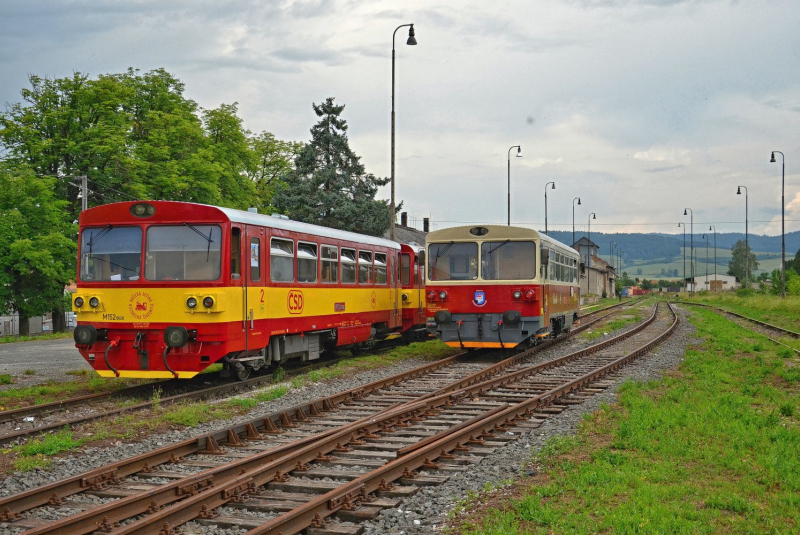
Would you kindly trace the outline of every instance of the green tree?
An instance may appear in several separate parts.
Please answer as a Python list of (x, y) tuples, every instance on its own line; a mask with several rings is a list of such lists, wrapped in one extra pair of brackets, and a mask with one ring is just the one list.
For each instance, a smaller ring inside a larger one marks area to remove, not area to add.
[[(749, 267), (749, 273), (752, 279), (754, 271), (758, 269), (758, 263), (755, 254), (750, 251), (749, 246), (746, 248), (745, 241), (739, 240), (731, 247), (732, 255), (731, 260), (729, 261), (727, 274), (737, 277), (744, 282), (746, 278), (746, 267)], [(749, 262), (746, 266), (746, 259), (749, 255)]]
[(251, 165), (252, 155), (247, 136), (250, 133), (243, 128), (242, 121), (237, 114), (238, 102), (231, 105), (223, 104), (217, 109), (203, 111), (203, 120), (209, 144), (211, 159), (217, 166), (219, 195), (221, 204), (232, 207), (246, 210), (256, 198), (256, 190), (254, 182), (248, 178), (247, 171)]
[(638, 268), (637, 271), (637, 275), (641, 275), (643, 274), (643, 270), (642, 268)]
[(4, 310), (16, 310), (19, 314), (21, 335), (28, 334), (28, 318), (50, 312), (54, 313), (54, 327), (61, 325), (55, 316), (62, 317), (65, 309), (64, 291), (65, 285), (75, 278), (76, 247), (71, 238), (76, 231), (75, 227), (64, 222), (63, 213), (68, 202), (56, 199), (53, 191), (55, 180), (50, 178), (37, 179), (31, 170), (4, 165), (0, 169), (0, 190), (3, 194), (0, 198), (0, 234), (3, 238), (0, 242), (0, 307)]
[(257, 201), (256, 205), (262, 213), (269, 213), (273, 209), (272, 198), (277, 188), (288, 176), (293, 171), (295, 159), (303, 147), (303, 143), (279, 140), (272, 134), (268, 132), (263, 132), (256, 136), (250, 136), (248, 140), (251, 156), (247, 172), (248, 176), (255, 186)]
[[(791, 266), (796, 272), (800, 273), (800, 250), (799, 248), (795, 255), (793, 262), (791, 262)], [(787, 267), (790, 267), (790, 262), (787, 262)]]
[(329, 98), (320, 105), (313, 104), (313, 108), (320, 121), (311, 128), (312, 139), (302, 149), (296, 158), (295, 167), (278, 189), (273, 198), (273, 203), (277, 209), (300, 221), (377, 236), (382, 235), (390, 226), (390, 208), (387, 202), (375, 199), (378, 187), (387, 184), (389, 179), (376, 177), (366, 171), (358, 156), (350, 149), (347, 134), (347, 122), (340, 117), (345, 105), (336, 106), (333, 98)]

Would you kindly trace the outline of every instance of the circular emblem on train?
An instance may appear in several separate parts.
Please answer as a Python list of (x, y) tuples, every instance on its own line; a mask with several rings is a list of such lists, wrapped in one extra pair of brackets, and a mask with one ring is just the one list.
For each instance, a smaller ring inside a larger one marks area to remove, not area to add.
[(371, 294), (371, 305), (372, 309), (375, 309), (377, 305), (377, 299), (376, 292), (373, 291)]
[(129, 300), (129, 304), (128, 306), (130, 314), (135, 318), (139, 320), (145, 320), (152, 314), (154, 307), (152, 298), (148, 293), (141, 291), (133, 293)]
[(486, 304), (486, 298), (485, 291), (481, 290), (475, 290), (474, 295), (473, 304), (476, 306), (481, 307)]
[(302, 291), (298, 290), (290, 290), (287, 297), (287, 309), (290, 314), (302, 314), (304, 307), (304, 299)]

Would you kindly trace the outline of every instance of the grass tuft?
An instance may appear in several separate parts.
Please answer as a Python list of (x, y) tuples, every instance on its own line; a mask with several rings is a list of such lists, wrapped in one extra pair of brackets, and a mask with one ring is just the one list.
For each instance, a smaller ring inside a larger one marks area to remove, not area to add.
[(13, 378), (8, 374), (0, 374), (0, 384), (13, 384)]

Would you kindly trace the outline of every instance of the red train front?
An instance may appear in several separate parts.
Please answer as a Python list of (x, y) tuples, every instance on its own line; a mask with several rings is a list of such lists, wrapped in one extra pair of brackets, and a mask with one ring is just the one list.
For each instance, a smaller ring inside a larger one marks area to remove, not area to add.
[(578, 316), (580, 296), (579, 281), (579, 258), (577, 250), (526, 227), (488, 226), (458, 227), (431, 232), (427, 237), (427, 275), (426, 280), (427, 326), (429, 331), (450, 346), (468, 348), (496, 348), (513, 347), (568, 330)]

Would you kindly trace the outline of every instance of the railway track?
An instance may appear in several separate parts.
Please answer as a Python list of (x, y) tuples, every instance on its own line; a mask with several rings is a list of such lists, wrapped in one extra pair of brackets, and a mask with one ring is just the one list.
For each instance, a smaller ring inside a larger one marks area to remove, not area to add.
[[(546, 415), (558, 412), (609, 385), (601, 379), (642, 354), (672, 332), (678, 322), (669, 305), (660, 310), (657, 304), (650, 318), (629, 332), (565, 356), (535, 366), (525, 361), (545, 344), (488, 367), (462, 362), (453, 357), (252, 422), (173, 445), (84, 474), (0, 500), (0, 519), (18, 530), (33, 533), (175, 533), (175, 527), (190, 521), (252, 528), (252, 533), (296, 533), (309, 527), (309, 533), (357, 533), (342, 525), (327, 525), (327, 517), (336, 514), (339, 519), (365, 519), (386, 507), (394, 507), (399, 497), (413, 492), (421, 485), (441, 483), (449, 472), (457, 471), (519, 435), (522, 428), (539, 426)], [(36, 509), (44, 506), (62, 520), (47, 523), (36, 516)]]
[[(169, 391), (188, 387), (190, 391), (159, 397), (157, 403), (163, 406), (179, 402), (200, 400), (237, 393), (273, 383), (272, 376), (260, 376), (243, 381), (227, 382), (205, 388), (197, 388), (197, 384), (173, 380), (131, 387), (112, 392), (80, 396), (50, 403), (0, 412), (0, 425), (9, 424), (5, 430), (0, 430), (0, 445), (14, 443), (27, 437), (61, 429), (65, 426), (75, 426), (136, 411), (152, 408), (154, 401), (149, 399), (130, 405), (87, 413), (74, 417), (30, 424), (23, 419), (29, 417), (40, 418), (70, 409), (72, 410), (128, 397), (149, 398), (160, 388)], [(576, 334), (604, 317), (603, 313), (619, 308), (633, 306), (636, 301), (608, 306), (592, 312), (583, 317), (582, 324), (569, 334)], [(312, 364), (287, 371), (288, 376), (336, 364), (343, 359), (336, 359)], [(565, 340), (568, 336), (546, 341), (539, 346), (540, 350)]]
[(796, 354), (800, 354), (800, 350), (777, 339), (769, 334), (790, 338), (800, 339), (800, 333), (749, 317), (712, 305), (701, 303), (694, 303), (683, 301), (678, 301), (674, 304), (688, 305), (711, 309), (731, 319), (744, 327), (743, 322), (757, 326), (757, 329), (750, 329), (755, 330), (773, 342), (790, 349)]

